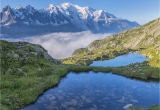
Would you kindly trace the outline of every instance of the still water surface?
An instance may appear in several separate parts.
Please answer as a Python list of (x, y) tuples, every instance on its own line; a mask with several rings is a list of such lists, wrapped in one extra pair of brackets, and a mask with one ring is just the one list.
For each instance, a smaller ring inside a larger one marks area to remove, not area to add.
[(103, 67), (108, 66), (115, 67), (122, 66), (126, 66), (133, 63), (139, 63), (144, 61), (147, 60), (147, 57), (144, 56), (136, 52), (133, 53), (125, 54), (117, 57), (113, 59), (100, 61), (95, 61), (89, 66), (105, 66)]
[[(135, 106), (148, 107), (156, 104), (160, 104), (160, 98), (159, 94), (160, 90), (160, 83), (154, 82), (147, 82), (131, 79), (121, 76), (115, 75), (111, 73), (106, 73), (98, 72), (100, 73), (95, 73), (91, 71), (92, 72), (83, 72), (78, 74), (73, 72), (71, 72), (63, 79), (61, 81), (57, 87), (52, 88), (47, 91), (41, 96), (40, 96), (36, 102), (30, 105), (25, 107), (23, 110), (123, 110), (127, 108), (129, 106)], [(145, 60), (146, 58), (142, 56), (137, 53), (130, 53), (127, 55), (123, 55), (111, 60), (106, 61), (99, 61), (92, 63), (97, 66), (102, 65), (101, 62), (105, 62), (103, 66), (108, 66), (108, 61), (110, 62), (110, 66), (118, 66), (125, 63), (126, 64), (132, 63), (136, 61), (140, 62)], [(124, 61), (124, 59), (126, 60), (128, 61)]]

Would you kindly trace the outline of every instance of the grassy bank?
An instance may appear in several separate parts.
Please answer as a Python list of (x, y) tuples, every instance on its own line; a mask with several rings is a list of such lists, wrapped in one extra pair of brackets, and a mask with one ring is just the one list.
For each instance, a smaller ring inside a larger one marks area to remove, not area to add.
[[(58, 65), (46, 63), (44, 61), (43, 67), (24, 66), (23, 68), (24, 68), (28, 71), (22, 75), (20, 75), (21, 73), (17, 74), (19, 73), (12, 74), (12, 72), (8, 74), (3, 75), (1, 74), (1, 99), (0, 97), (1, 107), (5, 110), (15, 110), (15, 109), (23, 107), (28, 104), (35, 101), (39, 95), (40, 95), (46, 90), (57, 85), (59, 83), (60, 79), (66, 76), (70, 71), (77, 72), (91, 71), (98, 72), (111, 72), (129, 77), (135, 78), (137, 79), (149, 81), (152, 80), (158, 81), (159, 77), (152, 75), (148, 74), (139, 74), (134, 71), (133, 73), (131, 72), (128, 73), (126, 69), (126, 67), (116, 68), (95, 67), (82, 66), (66, 65)], [(41, 70), (39, 69), (40, 67), (41, 69)]]
[(105, 60), (114, 58), (120, 55), (125, 54), (131, 52), (137, 51), (142, 54), (148, 57), (149, 58), (146, 62), (134, 64), (125, 67), (113, 68), (112, 69), (114, 73), (116, 73), (124, 75), (128, 77), (132, 77), (134, 78), (147, 80), (148, 79), (155, 79), (159, 80), (160, 74), (160, 27), (159, 29), (160, 22), (160, 18), (157, 19), (152, 21), (142, 26), (132, 29), (125, 31), (115, 35), (109, 36), (101, 40), (98, 40), (94, 41), (85, 48), (83, 48), (75, 50), (72, 56), (61, 61), (65, 64), (87, 65), (88, 65), (93, 62), (91, 61), (100, 60)]
[(2, 110), (16, 110), (16, 109), (24, 107), (26, 105), (31, 103), (36, 100), (39, 95), (49, 88), (57, 85), (62, 77), (64, 77), (70, 71), (80, 72), (81, 71), (88, 71), (92, 70), (92, 68), (84, 66), (65, 65), (59, 64), (59, 63), (56, 59), (52, 59), (42, 47), (38, 45), (34, 45), (29, 43), (23, 42), (19, 42), (13, 43), (15, 42), (0, 41), (0, 77), (1, 75), (0, 82), (0, 106)]
[(109, 59), (113, 58), (122, 54), (128, 53), (132, 51), (138, 51), (149, 57), (152, 60), (148, 63), (152, 66), (156, 67), (160, 67), (160, 27), (159, 29), (160, 22), (160, 18), (159, 18), (155, 20), (151, 22), (150, 22), (145, 25), (132, 29), (125, 31), (115, 35), (109, 36), (101, 40), (98, 40), (94, 41), (85, 48), (83, 48), (75, 50), (72, 56), (63, 60), (63, 63), (68, 64), (72, 64), (87, 65), (91, 63), (93, 61), (98, 60)]
[[(128, 53), (133, 51), (137, 51), (142, 54), (148, 57), (148, 61), (142, 63), (138, 63), (123, 67), (113, 68), (111, 68), (112, 73), (118, 74), (121, 75), (132, 78), (149, 81), (152, 80), (156, 81), (160, 81), (160, 27), (159, 29), (160, 22), (160, 18), (157, 19), (152, 21), (144, 25), (137, 28), (131, 29), (112, 36), (107, 37), (101, 40), (97, 40), (93, 42), (85, 48), (77, 49), (73, 54), (71, 57), (64, 59), (61, 61), (65, 64), (90, 65), (89, 64), (93, 62), (91, 61), (100, 60), (109, 59), (113, 58), (122, 54)], [(159, 106), (155, 106), (145, 110), (159, 110), (160, 108)], [(99, 71), (104, 70), (105, 72), (105, 68), (96, 68), (98, 72)], [(139, 108), (133, 108), (130, 110), (139, 110)]]
[[(0, 84), (1, 87), (0, 92), (0, 105), (2, 110), (15, 110), (24, 106), (31, 103), (36, 100), (39, 95), (49, 88), (57, 85), (62, 77), (64, 77), (70, 71), (80, 72), (84, 71), (107, 72), (111, 71), (113, 73), (129, 77), (148, 81), (151, 80), (160, 80), (159, 71), (159, 58), (160, 60), (159, 53), (159, 31), (157, 31), (157, 26), (160, 23), (156, 21), (145, 26), (146, 27), (139, 28), (125, 32), (113, 37), (104, 39), (105, 40), (97, 41), (93, 42), (88, 48), (82, 49), (75, 51), (74, 56), (65, 60), (67, 64), (87, 64), (91, 63), (91, 61), (95, 60), (104, 59), (108, 59), (113, 58), (119, 55), (127, 53), (131, 51), (137, 50), (142, 50), (141, 52), (146, 55), (151, 59), (147, 62), (136, 64), (131, 65), (124, 67), (115, 68), (93, 67), (82, 66), (68, 65), (62, 65), (56, 60), (51, 58), (44, 49), (40, 46), (22, 42), (13, 43), (4, 41), (0, 41), (0, 77), (1, 75)], [(139, 47), (143, 47), (142, 49)]]
[(112, 72), (116, 74), (118, 74), (128, 77), (137, 79), (141, 80), (152, 81), (160, 81), (160, 68), (156, 67), (153, 67), (149, 65), (147, 61), (142, 63), (137, 63), (122, 67), (112, 68)]
[(148, 108), (144, 109), (146, 108), (140, 107), (134, 107), (134, 106), (127, 109), (130, 110), (160, 110), (160, 105), (155, 105), (153, 106), (152, 106)]

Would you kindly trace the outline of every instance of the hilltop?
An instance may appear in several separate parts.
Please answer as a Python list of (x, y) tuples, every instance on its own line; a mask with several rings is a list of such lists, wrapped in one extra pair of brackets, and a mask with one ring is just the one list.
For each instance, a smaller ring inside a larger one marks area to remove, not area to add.
[(138, 51), (143, 54), (149, 57), (150, 58), (149, 63), (152, 66), (156, 67), (160, 67), (160, 63), (159, 65), (160, 59), (160, 18), (157, 19), (146, 24), (142, 26), (132, 29), (107, 37), (101, 40), (97, 40), (91, 43), (88, 47), (79, 49), (74, 51), (73, 56), (62, 61), (66, 64), (79, 64), (86, 65), (90, 64), (93, 60), (100, 60), (113, 58), (119, 55), (127, 53), (133, 51)]

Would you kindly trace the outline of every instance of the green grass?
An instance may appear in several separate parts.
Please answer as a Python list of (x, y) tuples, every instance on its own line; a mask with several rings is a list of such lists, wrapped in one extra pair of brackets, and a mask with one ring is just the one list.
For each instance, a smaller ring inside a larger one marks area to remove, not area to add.
[(150, 60), (148, 63), (150, 66), (155, 67), (159, 67), (160, 69), (160, 31), (159, 27), (160, 23), (160, 18), (157, 19), (152, 21), (143, 26), (142, 26), (132, 29), (107, 37), (101, 40), (98, 40), (94, 41), (85, 48), (78, 49), (72, 54), (74, 55), (61, 61), (65, 64), (70, 64), (87, 65), (91, 63), (93, 62), (91, 61), (99, 60), (110, 59), (120, 55), (123, 54), (135, 51), (138, 51), (147, 56), (151, 59)]
[[(160, 57), (158, 56), (159, 52), (158, 47), (159, 43), (154, 42), (150, 43), (143, 44), (143, 42), (137, 45), (144, 47), (147, 45), (151, 46), (147, 49), (135, 48), (124, 48), (124, 43), (126, 46), (130, 46), (136, 42), (131, 42), (132, 40), (135, 41), (137, 37), (130, 36), (135, 34), (137, 30), (143, 33), (143, 28), (137, 28), (135, 32), (131, 30), (126, 32), (118, 35), (116, 39), (113, 35), (113, 37), (98, 41), (93, 42), (87, 49), (85, 48), (79, 50), (74, 53), (73, 57), (63, 60), (64, 63), (69, 64), (80, 64), (78, 65), (69, 65), (59, 64), (59, 61), (50, 57), (47, 53), (41, 46), (23, 42), (18, 42), (14, 43), (5, 41), (0, 41), (0, 87), (1, 85), (0, 92), (0, 105), (2, 110), (15, 110), (33, 102), (46, 90), (57, 85), (61, 79), (67, 75), (70, 71), (77, 72), (77, 73), (86, 71), (103, 72), (111, 72), (115, 74), (122, 75), (127, 77), (134, 78), (147, 81), (153, 80), (158, 82), (160, 78), (159, 71), (159, 61)], [(150, 60), (148, 62), (133, 64), (128, 66), (115, 68), (105, 67), (99, 67), (79, 66), (82, 65), (86, 65), (90, 64), (94, 60), (100, 60), (113, 58), (119, 55), (127, 53), (131, 51), (136, 51), (134, 50), (139, 50), (143, 54), (149, 56)], [(150, 36), (148, 36), (147, 39), (143, 39), (146, 41), (151, 41)], [(155, 41), (159, 41), (159, 37), (155, 37)], [(156, 23), (153, 25), (146, 25), (152, 28)], [(129, 35), (129, 38), (124, 37)], [(138, 32), (136, 35), (140, 36)], [(135, 37), (135, 39), (130, 39)], [(157, 34), (155, 31), (155, 35)], [(90, 49), (91, 51), (87, 51)], [(152, 109), (155, 110), (157, 109)]]
[(148, 63), (147, 61), (142, 63), (137, 63), (122, 67), (113, 68), (112, 71), (112, 72), (116, 74), (116, 73), (118, 74), (132, 78), (149, 81), (153, 80), (154, 81), (160, 81), (160, 68), (156, 67), (151, 67)]
[(131, 73), (126, 72), (126, 67), (116, 68), (96, 67), (81, 66), (69, 65), (59, 65), (51, 64), (44, 62), (44, 64), (45, 65), (36, 67), (27, 65), (21, 68), (28, 70), (29, 71), (24, 72), (23, 74), (14, 72), (14, 74), (10, 73), (5, 74), (1, 74), (1, 93), (0, 102), (3, 108), (6, 108), (6, 110), (15, 110), (19, 108), (23, 107), (28, 104), (35, 101), (39, 95), (40, 95), (46, 90), (57, 85), (59, 83), (60, 79), (66, 76), (70, 71), (77, 72), (77, 73), (86, 71), (103, 72), (112, 72), (117, 74), (122, 75), (129, 77), (136, 78), (142, 80), (151, 81), (149, 80), (158, 80), (159, 78), (157, 79), (157, 76), (151, 75), (151, 76), (147, 74), (148, 75), (141, 75), (135, 72), (135, 73), (129, 72)]
[(160, 110), (160, 105), (156, 105), (151, 107), (147, 110)]
[(127, 109), (130, 110), (160, 110), (160, 105), (155, 105), (153, 106), (152, 106), (148, 108), (144, 109), (146, 108), (140, 107), (134, 107), (134, 106)]

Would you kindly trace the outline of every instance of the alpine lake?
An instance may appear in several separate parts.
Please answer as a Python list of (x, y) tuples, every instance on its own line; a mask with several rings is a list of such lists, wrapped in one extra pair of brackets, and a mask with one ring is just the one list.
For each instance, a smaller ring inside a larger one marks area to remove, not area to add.
[[(123, 76), (112, 74), (111, 72), (107, 73), (104, 73), (100, 72), (96, 73), (91, 71), (87, 72), (82, 72), (78, 74), (73, 72), (68, 73), (68, 75), (60, 81), (60, 82), (57, 86), (50, 89), (45, 92), (33, 103), (29, 105), (22, 109), (23, 110), (123, 110), (127, 109), (132, 106), (147, 108), (151, 106), (160, 104), (160, 98), (159, 94), (160, 88), (160, 83), (158, 82), (149, 82), (137, 80), (135, 79), (127, 78)], [(134, 52), (135, 53), (131, 53), (119, 56), (113, 59), (101, 61), (95, 61), (89, 66), (100, 66), (109, 67), (107, 66), (114, 67), (125, 66), (133, 63), (142, 62), (148, 59), (144, 56), (138, 53)]]

